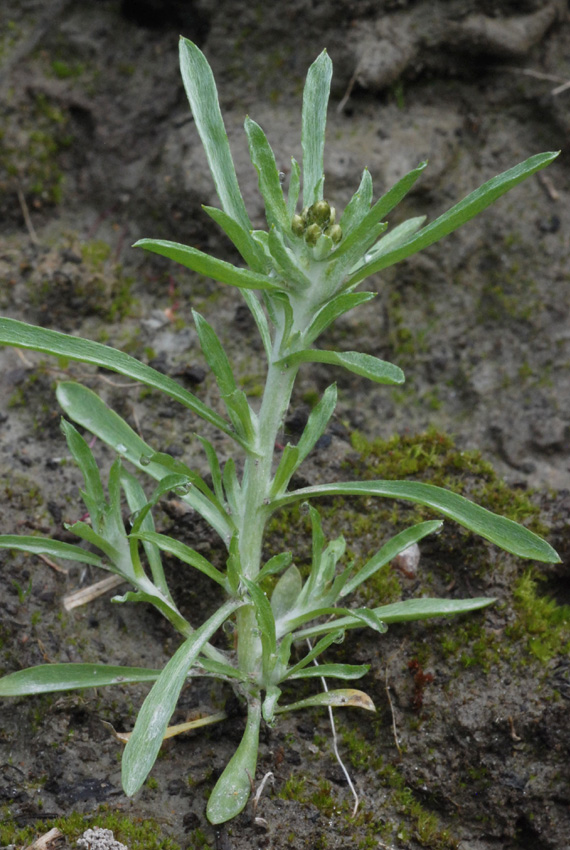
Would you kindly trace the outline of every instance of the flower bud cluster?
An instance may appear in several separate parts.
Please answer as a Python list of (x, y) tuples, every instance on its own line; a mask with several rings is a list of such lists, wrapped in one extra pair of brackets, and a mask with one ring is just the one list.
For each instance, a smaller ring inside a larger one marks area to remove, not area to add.
[(342, 237), (342, 229), (335, 221), (336, 214), (335, 209), (325, 200), (320, 200), (309, 206), (304, 207), (301, 213), (293, 216), (290, 228), (297, 237), (304, 238), (307, 245), (314, 246), (322, 234), (331, 238), (334, 244), (338, 244)]

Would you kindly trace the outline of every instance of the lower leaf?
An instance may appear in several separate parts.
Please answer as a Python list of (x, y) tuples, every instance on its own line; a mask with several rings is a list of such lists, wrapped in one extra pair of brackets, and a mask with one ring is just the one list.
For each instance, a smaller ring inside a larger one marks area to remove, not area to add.
[(221, 824), (237, 816), (243, 809), (247, 803), (251, 792), (256, 770), (260, 723), (261, 719), (261, 702), (256, 699), (249, 703), (247, 724), (243, 737), (236, 751), (215, 786), (209, 799), (207, 807), (207, 818), (213, 824)]

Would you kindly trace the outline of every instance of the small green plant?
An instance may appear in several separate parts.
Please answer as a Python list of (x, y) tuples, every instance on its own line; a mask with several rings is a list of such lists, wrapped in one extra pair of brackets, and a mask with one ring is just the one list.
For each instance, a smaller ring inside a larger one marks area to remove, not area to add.
[[(301, 167), (293, 159), (287, 196), (271, 149), (262, 128), (247, 117), (245, 129), (266, 210), (268, 231), (253, 230), (239, 189), (211, 69), (197, 46), (182, 38), (180, 46), (182, 76), (222, 207), (204, 209), (231, 239), (247, 265), (241, 268), (175, 242), (142, 239), (136, 245), (169, 258), (201, 274), (239, 288), (259, 330), (267, 361), (264, 387), (259, 405), (248, 402), (217, 335), (203, 316), (193, 313), (203, 354), (217, 382), (227, 419), (169, 378), (119, 350), (6, 318), (0, 320), (0, 342), (110, 369), (166, 394), (233, 439), (242, 459), (228, 458), (223, 467), (210, 441), (200, 436), (211, 478), (211, 484), (181, 461), (151, 447), (89, 389), (68, 380), (59, 384), (56, 395), (67, 417), (112, 447), (117, 454), (105, 489), (88, 443), (68, 419), (62, 421), (64, 436), (86, 482), (82, 494), (90, 519), (70, 527), (90, 548), (38, 537), (1, 535), (1, 547), (70, 559), (104, 568), (129, 581), (134, 589), (113, 601), (152, 603), (182, 636), (182, 642), (163, 670), (93, 664), (49, 664), (9, 674), (0, 680), (0, 695), (7, 697), (128, 682), (154, 681), (126, 745), (122, 763), (123, 790), (130, 796), (142, 788), (165, 738), (186, 727), (167, 727), (184, 684), (195, 676), (215, 676), (230, 683), (248, 711), (242, 740), (211, 793), (206, 813), (213, 824), (234, 818), (246, 805), (255, 775), (260, 723), (274, 724), (281, 713), (313, 706), (353, 706), (374, 710), (370, 697), (349, 687), (314, 693), (293, 703), (281, 704), (283, 682), (326, 676), (350, 682), (366, 674), (368, 665), (314, 662), (349, 629), (368, 627), (382, 635), (390, 623), (478, 610), (494, 601), (486, 597), (467, 600), (420, 598), (377, 607), (350, 607), (348, 597), (407, 547), (441, 528), (441, 520), (425, 521), (398, 533), (364, 564), (340, 566), (346, 548), (342, 536), (327, 543), (314, 499), (328, 496), (389, 497), (426, 506), (518, 556), (551, 563), (560, 560), (550, 545), (532, 532), (449, 491), (424, 482), (400, 480), (352, 481), (289, 489), (291, 479), (324, 432), (336, 406), (336, 389), (333, 383), (315, 403), (299, 441), (276, 452), (276, 443), (301, 364), (317, 362), (343, 368), (380, 384), (399, 385), (405, 380), (401, 368), (365, 353), (336, 351), (314, 347), (318, 338), (337, 318), (375, 297), (372, 292), (355, 291), (363, 279), (423, 249), (466, 222), (515, 185), (552, 161), (556, 153), (538, 154), (489, 181), (426, 227), (423, 217), (411, 218), (388, 231), (384, 219), (423, 173), (423, 162), (373, 204), (371, 175), (365, 169), (359, 187), (341, 216), (324, 197), (323, 150), (332, 64), (324, 51), (309, 69), (304, 91), (302, 117), (302, 203), (300, 207)], [(155, 530), (151, 511), (170, 490), (198, 512), (219, 535), (228, 552), (224, 571), (187, 545)], [(160, 553), (173, 555), (220, 586), (220, 608), (202, 624), (190, 623), (178, 610), (165, 579)], [(312, 530), (312, 563), (305, 581), (289, 552), (279, 553), (263, 564), (263, 539), (268, 522), (278, 509), (296, 503), (307, 503)], [(235, 650), (222, 650), (210, 642), (226, 620), (235, 626)], [(131, 467), (159, 482), (148, 496)], [(130, 511), (129, 529), (125, 528), (121, 511), (123, 497)], [(261, 584), (272, 575), (275, 584), (269, 599)], [(225, 717), (220, 711), (209, 721)]]

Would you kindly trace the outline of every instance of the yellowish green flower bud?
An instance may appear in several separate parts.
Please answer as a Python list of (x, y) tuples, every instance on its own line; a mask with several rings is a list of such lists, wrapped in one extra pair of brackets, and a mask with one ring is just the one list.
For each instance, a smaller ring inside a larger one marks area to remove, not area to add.
[(342, 238), (342, 229), (338, 224), (334, 224), (328, 227), (325, 231), (325, 235), (329, 236), (332, 240), (334, 244), (338, 244)]
[(297, 214), (293, 216), (291, 224), (291, 228), (294, 234), (299, 237), (302, 237), (305, 230), (306, 224), (301, 215)]
[(329, 221), (331, 212), (331, 208), (328, 202), (324, 200), (321, 200), (314, 203), (309, 210), (309, 214), (313, 221), (321, 226), (326, 225)]
[(322, 228), (317, 224), (315, 223), (308, 226), (305, 232), (305, 240), (308, 245), (314, 246), (322, 233)]

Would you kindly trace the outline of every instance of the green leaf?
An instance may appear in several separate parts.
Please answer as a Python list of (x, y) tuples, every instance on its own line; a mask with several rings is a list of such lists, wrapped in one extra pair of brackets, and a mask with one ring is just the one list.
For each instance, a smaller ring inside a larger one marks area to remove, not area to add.
[(173, 539), (169, 536), (152, 531), (141, 531), (136, 533), (132, 533), (130, 536), (142, 541), (154, 544), (160, 549), (176, 557), (180, 560), (192, 566), (213, 580), (226, 590), (225, 576), (218, 570), (205, 558), (190, 547), (179, 541)]
[(560, 563), (560, 558), (553, 548), (544, 540), (526, 528), (509, 519), (499, 516), (455, 493), (433, 485), (412, 481), (381, 481), (376, 481), (331, 483), (297, 490), (273, 500), (272, 504), (275, 508), (317, 496), (343, 495), (391, 497), (424, 505), (433, 509), (509, 552), (521, 557), (549, 563)]
[(338, 707), (357, 707), (372, 711), (376, 710), (372, 701), (368, 695), (361, 691), (353, 689), (339, 689), (323, 692), (311, 697), (286, 706), (282, 706), (274, 710), (276, 714), (313, 707), (325, 706)]
[[(121, 471), (121, 483), (127, 499), (128, 504), (132, 514), (143, 509), (147, 503), (146, 494), (137, 479), (122, 466)], [(164, 574), (159, 550), (156, 545), (144, 541), (143, 546), (152, 573), (153, 581), (162, 594), (172, 602), (172, 598)], [(140, 525), (141, 530), (154, 532), (155, 528), (152, 514), (149, 510)]]
[(369, 210), (371, 205), (373, 194), (373, 186), (371, 176), (367, 168), (364, 169), (360, 184), (358, 189), (345, 209), (339, 222), (343, 233), (348, 234), (359, 225), (362, 220)]
[(236, 471), (235, 462), (232, 458), (228, 458), (224, 466), (222, 477), (222, 481), (227, 501), (233, 516), (235, 517), (239, 516), (241, 503), (241, 490)]
[(212, 444), (205, 438), (200, 435), (197, 435), (204, 448), (208, 462), (212, 479), (215, 496), (221, 504), (225, 501), (225, 496), (222, 485), (222, 474), (218, 458), (215, 450)]
[(303, 186), (303, 205), (308, 206), (323, 198), (324, 177), (323, 168), (326, 119), (332, 73), (332, 63), (326, 51), (323, 51), (309, 69), (304, 89), (302, 113)]
[(291, 158), (291, 171), (287, 203), (287, 211), (289, 220), (291, 220), (296, 211), (300, 189), (300, 168), (298, 162), (293, 158)]
[(299, 466), (312, 450), (320, 438), (325, 432), (327, 426), (335, 410), (337, 399), (337, 393), (336, 384), (332, 384), (325, 391), (323, 395), (310, 414), (307, 423), (299, 440), (297, 447), (299, 453), (297, 466)]
[(215, 786), (209, 798), (207, 806), (207, 818), (214, 825), (226, 822), (237, 816), (244, 808), (249, 798), (251, 791), (251, 784), (255, 777), (261, 717), (261, 707), (258, 700), (251, 700), (248, 705), (248, 716), (245, 732), (237, 749)]
[[(331, 629), (325, 637), (321, 638), (315, 646), (295, 665), (285, 672), (284, 679), (288, 678), (304, 668), (320, 655), (332, 644), (344, 641), (344, 633), (343, 629), (335, 629), (336, 623), (328, 623), (329, 628)], [(292, 635), (287, 636), (292, 639)]]
[(419, 216), (405, 221), (388, 232), (371, 248), (358, 261), (350, 270), (351, 274), (364, 265), (377, 259), (405, 242), (419, 230), (425, 221), (426, 216)]
[(213, 372), (222, 396), (229, 396), (237, 387), (228, 358), (216, 334), (210, 324), (196, 311), (192, 309), (192, 313), (198, 334), (201, 347), (208, 364)]
[(245, 123), (245, 129), (249, 145), (250, 158), (258, 174), (259, 190), (264, 200), (265, 204), (267, 222), (271, 226), (276, 226), (286, 233), (290, 231), (291, 221), (284, 198), (278, 170), (273, 152), (262, 128), (247, 116)]
[(32, 554), (42, 554), (52, 557), (75, 561), (88, 564), (106, 569), (110, 567), (99, 556), (87, 551), (76, 545), (37, 536), (11, 535), (0, 535), (0, 548), (28, 552)]
[(404, 259), (438, 241), (474, 217), (508, 191), (531, 175), (550, 164), (557, 157), (559, 152), (550, 152), (536, 155), (495, 177), (485, 183), (402, 245), (393, 249), (374, 261), (367, 263), (354, 273), (346, 283), (350, 286), (355, 285), (370, 275)]
[(75, 337), (52, 330), (37, 327), (12, 319), (0, 318), (0, 343), (26, 349), (33, 350), (99, 366), (124, 375), (162, 392), (174, 399), (208, 422), (236, 439), (230, 426), (225, 420), (170, 378), (120, 351), (99, 343)]
[(357, 293), (343, 293), (337, 296), (327, 303), (315, 316), (312, 321), (303, 338), (306, 344), (311, 344), (337, 319), (342, 315), (360, 305), (376, 297), (376, 293), (368, 292), (359, 292)]
[(386, 543), (381, 548), (346, 584), (340, 593), (341, 598), (352, 592), (361, 584), (366, 581), (379, 570), (407, 548), (429, 534), (434, 533), (442, 527), (443, 521), (427, 521), (416, 525), (398, 534)]
[(293, 674), (287, 676), (287, 679), (301, 679), (325, 677), (331, 677), (349, 680), (360, 678), (366, 674), (370, 668), (370, 665), (354, 665), (335, 663), (329, 663), (316, 666), (305, 667)]
[(94, 526), (98, 526), (106, 504), (106, 500), (100, 475), (93, 453), (84, 439), (72, 424), (62, 418), (61, 427), (70, 451), (82, 474), (86, 489), (80, 492)]
[(311, 288), (311, 280), (303, 271), (298, 264), (295, 255), (287, 246), (281, 233), (272, 227), (268, 235), (268, 247), (273, 258), (276, 269), (289, 286), (283, 285), (281, 289), (288, 288), (294, 288), (303, 290)]
[(220, 111), (217, 90), (213, 74), (209, 64), (204, 55), (194, 43), (182, 37), (179, 44), (180, 66), (183, 82), (193, 115), (194, 121), (204, 147), (215, 186), (225, 212), (237, 221), (246, 230), (251, 230), (251, 225), (239, 187), (223, 119)]
[(228, 664), (207, 658), (202, 658), (199, 662), (201, 668), (217, 677), (225, 677), (232, 680), (247, 681), (247, 677), (237, 669)]
[(277, 574), (289, 566), (292, 561), (292, 554), (289, 552), (285, 552), (274, 556), (268, 560), (260, 571), (256, 578), (257, 583), (261, 582), (266, 577)]
[(262, 274), (265, 273), (267, 265), (265, 254), (257, 242), (252, 236), (250, 231), (243, 228), (240, 223), (230, 216), (225, 211), (209, 206), (203, 205), (202, 208), (222, 229), (235, 246), (245, 261), (251, 269)]
[(261, 633), (262, 642), (266, 644), (267, 651), (264, 650), (264, 656), (276, 653), (276, 641), (275, 620), (271, 606), (266, 595), (256, 583), (242, 576), (242, 581), (246, 587), (253, 603), (255, 611), (257, 623)]
[(271, 607), (276, 621), (286, 617), (289, 612), (295, 608), (297, 602), (302, 589), (303, 583), (301, 575), (297, 567), (293, 563), (281, 577), (274, 588), (271, 598)]
[(272, 345), (269, 327), (267, 319), (256, 294), (250, 290), (242, 289), (241, 293), (255, 321), (262, 340), (267, 358), (270, 360), (272, 356)]
[(346, 352), (339, 352), (317, 349), (310, 349), (295, 352), (277, 361), (275, 365), (292, 367), (304, 362), (314, 362), (325, 363), (337, 366), (341, 366), (350, 371), (378, 383), (387, 384), (400, 384), (404, 382), (405, 376), (401, 369), (395, 365), (363, 353), (350, 351)]
[(124, 751), (122, 765), (122, 776), (123, 788), (127, 796), (132, 796), (141, 788), (158, 755), (167, 726), (176, 706), (180, 692), (189, 671), (205, 644), (230, 615), (241, 603), (232, 600), (226, 603), (181, 645), (162, 671), (144, 702), (136, 721), (135, 726)]
[[(493, 604), (497, 599), (492, 598), (480, 597), (469, 599), (445, 599), (424, 597), (424, 598), (411, 599), (375, 608), (374, 612), (385, 624), (412, 621), (436, 617), (456, 615), (476, 611)], [(327, 632), (331, 627), (331, 623), (324, 623), (296, 631), (294, 635), (295, 640), (311, 639)], [(334, 622), (333, 626), (343, 629), (361, 628), (362, 622), (348, 615)]]
[(412, 187), (427, 165), (427, 162), (422, 162), (419, 166), (400, 179), (388, 192), (384, 194), (350, 231), (342, 240), (335, 252), (335, 258), (359, 250), (361, 246), (365, 247), (368, 240), (368, 236), (378, 223), (399, 203)]
[(283, 288), (266, 275), (250, 270), (238, 267), (209, 255), (192, 247), (165, 240), (147, 239), (137, 240), (132, 247), (139, 247), (170, 259), (196, 272), (219, 282), (240, 288), (263, 290), (278, 290)]
[(299, 451), (297, 447), (287, 443), (283, 450), (281, 458), (273, 479), (270, 490), (270, 498), (285, 491), (291, 477), (300, 464), (299, 457)]
[[(116, 413), (108, 408), (95, 393), (79, 384), (72, 382), (63, 382), (58, 385), (56, 393), (59, 403), (68, 416), (94, 434), (140, 470), (159, 480), (170, 474), (171, 464), (165, 461), (166, 455), (156, 452)], [(225, 541), (231, 537), (233, 526), (229, 516), (195, 487), (180, 498), (196, 510)]]
[(32, 667), (12, 673), (0, 678), (0, 697), (24, 696), (37, 694), (129, 683), (154, 681), (160, 676), (160, 670), (112, 665), (79, 663), (54, 663)]

